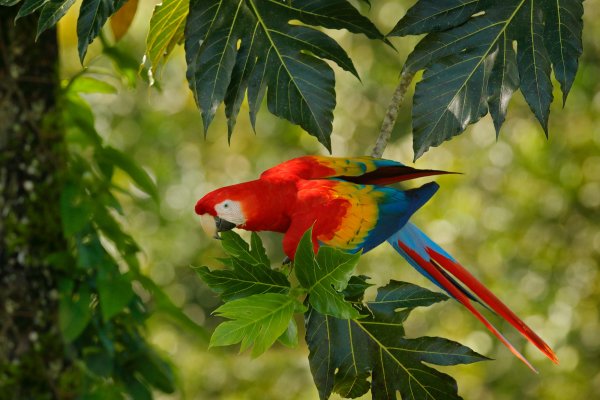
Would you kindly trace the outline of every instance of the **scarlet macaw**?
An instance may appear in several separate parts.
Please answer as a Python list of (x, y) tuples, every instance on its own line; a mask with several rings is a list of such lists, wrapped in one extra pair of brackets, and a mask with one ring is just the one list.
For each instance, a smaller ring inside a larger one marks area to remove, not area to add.
[(499, 314), (555, 363), (559, 361), (550, 347), (505, 305), (452, 257), (409, 221), (410, 216), (429, 200), (440, 186), (433, 181), (415, 189), (403, 191), (386, 185), (420, 177), (448, 173), (443, 171), (415, 169), (394, 161), (369, 157), (343, 158), (316, 156), (306, 156), (289, 160), (262, 173), (259, 179), (218, 189), (207, 194), (196, 203), (195, 212), (201, 216), (202, 227), (209, 233), (216, 234), (236, 227), (251, 231), (272, 231), (284, 233), (283, 248), (288, 257), (292, 260), (302, 235), (312, 226), (312, 237), (315, 253), (321, 244), (351, 252), (368, 251), (386, 241), (417, 270), (462, 304), (520, 359), (534, 371), (533, 367), (519, 352), (473, 305), (472, 301), (478, 302)]

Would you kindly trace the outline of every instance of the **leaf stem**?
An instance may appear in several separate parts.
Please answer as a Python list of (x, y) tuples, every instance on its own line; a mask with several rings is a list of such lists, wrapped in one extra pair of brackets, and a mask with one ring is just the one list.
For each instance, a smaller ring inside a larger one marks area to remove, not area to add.
[(387, 145), (397, 118), (399, 108), (414, 77), (414, 73), (403, 70), (403, 71), (400, 77), (399, 83), (395, 90), (383, 120), (379, 135), (371, 155), (380, 158), (382, 155)]

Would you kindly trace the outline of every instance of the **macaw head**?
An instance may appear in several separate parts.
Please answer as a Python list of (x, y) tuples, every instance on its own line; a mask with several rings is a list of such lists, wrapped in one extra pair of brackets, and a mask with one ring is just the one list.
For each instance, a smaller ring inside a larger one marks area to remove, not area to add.
[(207, 194), (198, 201), (195, 207), (195, 211), (200, 217), (202, 229), (212, 237), (219, 238), (218, 233), (230, 230), (247, 222), (246, 214), (244, 211), (244, 203), (248, 201), (247, 196), (244, 196), (243, 191), (240, 191), (238, 185), (234, 185), (216, 190)]

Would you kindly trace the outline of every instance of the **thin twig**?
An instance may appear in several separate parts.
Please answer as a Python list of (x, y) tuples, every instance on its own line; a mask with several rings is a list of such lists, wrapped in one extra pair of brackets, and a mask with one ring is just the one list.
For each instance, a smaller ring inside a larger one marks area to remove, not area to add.
[(414, 77), (414, 73), (403, 71), (401, 75), (399, 83), (394, 93), (383, 120), (379, 135), (371, 155), (379, 158), (381, 157), (387, 145), (397, 118), (399, 108)]

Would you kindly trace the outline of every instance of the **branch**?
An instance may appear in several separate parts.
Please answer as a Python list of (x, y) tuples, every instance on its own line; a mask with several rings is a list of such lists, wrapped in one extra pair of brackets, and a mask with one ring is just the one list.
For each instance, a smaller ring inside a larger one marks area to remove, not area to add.
[(401, 75), (399, 83), (393, 95), (391, 102), (388, 107), (381, 127), (379, 136), (374, 147), (371, 155), (380, 159), (387, 145), (397, 118), (399, 108), (404, 99), (409, 86), (414, 76), (414, 73), (403, 71)]

